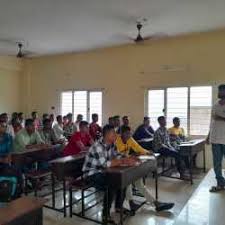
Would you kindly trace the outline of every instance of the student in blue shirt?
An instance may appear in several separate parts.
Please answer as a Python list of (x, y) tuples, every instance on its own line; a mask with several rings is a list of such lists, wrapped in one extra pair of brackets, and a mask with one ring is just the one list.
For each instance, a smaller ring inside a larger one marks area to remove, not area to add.
[(0, 122), (0, 154), (7, 154), (11, 152), (12, 150), (13, 139), (11, 135), (10, 134), (6, 132), (7, 126), (7, 124), (3, 122)]
[(135, 131), (133, 137), (142, 147), (148, 149), (148, 150), (152, 150), (152, 143), (154, 135), (154, 131), (150, 124), (150, 118), (148, 117), (144, 117), (143, 124), (140, 125)]

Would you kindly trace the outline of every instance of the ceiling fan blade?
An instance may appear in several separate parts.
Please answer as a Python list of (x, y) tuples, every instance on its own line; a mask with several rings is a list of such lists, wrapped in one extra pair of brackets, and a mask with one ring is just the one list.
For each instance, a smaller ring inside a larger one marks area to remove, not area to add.
[(165, 33), (157, 33), (147, 36), (146, 36), (142, 39), (147, 40), (157, 40), (166, 38), (169, 36)]

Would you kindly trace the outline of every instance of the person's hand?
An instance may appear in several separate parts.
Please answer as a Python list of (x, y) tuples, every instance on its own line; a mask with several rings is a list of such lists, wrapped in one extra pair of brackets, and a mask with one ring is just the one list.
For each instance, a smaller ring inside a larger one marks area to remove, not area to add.
[(154, 155), (154, 152), (151, 150), (147, 150), (149, 151), (146, 151), (145, 155), (152, 156), (150, 155)]
[(116, 167), (121, 165), (122, 160), (120, 159), (121, 160), (117, 159), (113, 159), (111, 162), (111, 166), (109, 167)]
[(122, 164), (126, 166), (134, 166), (138, 164), (140, 162), (137, 158), (133, 157), (127, 157), (129, 158), (124, 158)]

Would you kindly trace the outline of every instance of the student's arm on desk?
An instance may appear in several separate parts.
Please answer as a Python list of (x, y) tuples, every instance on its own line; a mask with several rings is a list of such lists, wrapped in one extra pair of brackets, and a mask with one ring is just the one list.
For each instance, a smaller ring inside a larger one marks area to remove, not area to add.
[(123, 166), (125, 164), (127, 166), (134, 166), (136, 163), (138, 161), (133, 158), (124, 158), (122, 159), (113, 159), (111, 162), (110, 167), (116, 167)]
[(132, 138), (129, 139), (129, 140), (131, 148), (137, 153), (143, 155), (151, 155), (154, 153), (151, 151), (147, 150), (142, 147)]

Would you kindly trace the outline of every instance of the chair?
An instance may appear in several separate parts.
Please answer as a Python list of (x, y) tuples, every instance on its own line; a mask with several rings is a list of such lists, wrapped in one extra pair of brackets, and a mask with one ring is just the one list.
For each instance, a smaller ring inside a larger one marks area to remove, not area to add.
[[(87, 198), (100, 191), (96, 190), (86, 195), (85, 196), (85, 191), (86, 191), (94, 186), (84, 178), (82, 177), (79, 178), (71, 182), (69, 186), (69, 202), (70, 216), (71, 218), (73, 214), (79, 217), (95, 222), (99, 223), (100, 222), (96, 220), (86, 216), (85, 213), (88, 210), (94, 207), (100, 203), (102, 201), (96, 201), (96, 203), (92, 205), (85, 208), (85, 198)], [(72, 194), (73, 196), (73, 191), (81, 191), (81, 198), (76, 202), (77, 204), (80, 200), (81, 202), (81, 212), (75, 213), (72, 212), (73, 205)]]
[(25, 193), (27, 196), (28, 192), (28, 180), (32, 180), (31, 181), (34, 186), (34, 195), (37, 196), (38, 188), (39, 188), (38, 183), (38, 182), (40, 179), (44, 179), (50, 177), (51, 177), (51, 171), (49, 170), (33, 170), (31, 171), (30, 171), (26, 173), (25, 174)]

